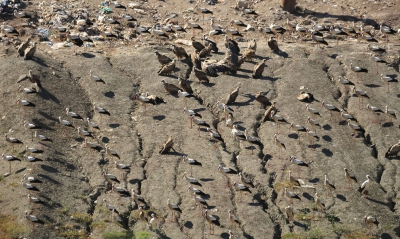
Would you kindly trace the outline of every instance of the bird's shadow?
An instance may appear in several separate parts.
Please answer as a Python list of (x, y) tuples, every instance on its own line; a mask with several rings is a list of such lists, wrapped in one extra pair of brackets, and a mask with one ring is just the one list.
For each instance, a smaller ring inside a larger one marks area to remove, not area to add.
[(48, 181), (54, 184), (59, 184), (61, 183), (51, 177), (47, 175), (43, 174), (38, 174), (38, 176), (39, 176), (47, 181)]
[(370, 88), (376, 88), (381, 87), (381, 85), (373, 84), (366, 84), (364, 85)]
[(215, 85), (215, 83), (211, 82), (201, 82), (199, 83), (205, 86), (210, 87), (211, 87)]
[(313, 183), (315, 184), (319, 182), (321, 180), (319, 178), (316, 178), (308, 180), (308, 182)]
[(314, 149), (314, 150), (321, 147), (323, 145), (317, 144), (312, 144), (314, 145), (309, 145), (308, 148)]
[(385, 128), (393, 126), (393, 123), (389, 122), (386, 122), (382, 124), (382, 127), (386, 127)]
[(41, 88), (41, 93), (39, 93), (40, 97), (45, 100), (50, 100), (54, 102), (59, 105), (60, 103), (60, 102), (56, 96), (51, 93), (46, 89), (45, 88)]
[(109, 143), (110, 141), (110, 139), (109, 138), (105, 136), (106, 137), (102, 137), (101, 142), (105, 143)]
[(308, 200), (310, 200), (310, 201), (314, 199), (314, 197), (308, 193), (307, 192), (303, 192), (302, 196)]
[(307, 230), (309, 226), (306, 224), (301, 223), (297, 221), (293, 221), (293, 224), (296, 226), (303, 228), (305, 230)]
[(164, 115), (156, 115), (158, 116), (153, 116), (153, 119), (156, 120), (160, 121), (165, 119), (167, 117)]
[(345, 196), (341, 194), (337, 194), (336, 197), (340, 200), (344, 202), (348, 201), (347, 200)]
[(328, 157), (332, 157), (333, 156), (333, 152), (330, 150), (326, 148), (323, 148), (322, 151), (323, 154)]
[(290, 58), (288, 54), (288, 53), (281, 51), (277, 52), (274, 52), (274, 54), (278, 55), (284, 58)]
[(214, 181), (214, 179), (212, 178), (200, 178), (199, 180), (203, 182), (207, 182)]
[(114, 98), (115, 97), (115, 93), (112, 91), (107, 91), (109, 92), (105, 92), (104, 95), (105, 96), (108, 98)]
[(121, 125), (117, 123), (112, 123), (114, 124), (109, 124), (109, 127), (114, 129), (119, 127)]
[(28, 168), (25, 167), (23, 168), (22, 168), (16, 171), (15, 174), (18, 174), (26, 170)]
[(42, 164), (41, 167), (44, 171), (51, 173), (59, 173), (60, 171), (58, 169), (51, 166), (46, 165)]
[(368, 197), (367, 200), (368, 200), (375, 203), (385, 206), (386, 206), (390, 209), (392, 210), (392, 205), (388, 202), (389, 203), (384, 202)]
[(136, 184), (138, 184), (138, 186), (141, 182), (141, 180), (137, 179), (133, 179), (129, 180), (129, 182), (131, 185)]
[(42, 116), (47, 119), (55, 122), (59, 122), (58, 118), (55, 118), (47, 113), (42, 111), (37, 112)]
[(298, 140), (296, 139), (298, 139), (298, 135), (296, 133), (292, 133), (287, 136), (290, 138)]
[(332, 129), (332, 128), (329, 124), (325, 124), (323, 127), (323, 129), (328, 131)]
[(193, 227), (193, 223), (190, 221), (186, 221), (184, 225), (185, 228), (192, 229)]
[(93, 58), (97, 57), (93, 54), (84, 52), (85, 53), (81, 53), (82, 56), (86, 58)]
[(332, 138), (328, 135), (324, 135), (323, 137), (322, 135), (322, 139), (328, 142), (332, 142)]
[(245, 79), (250, 78), (250, 76), (242, 74), (237, 74), (234, 76), (237, 76), (239, 78), (247, 78)]
[(44, 130), (54, 131), (55, 130), (51, 128), (44, 124), (40, 121), (37, 119), (32, 119), (32, 123), (41, 127), (43, 131)]
[(33, 58), (32, 56), (32, 61), (33, 61), (37, 63), (42, 66), (47, 67), (48, 67), (50, 66), (46, 64), (43, 60), (39, 58), (34, 56)]

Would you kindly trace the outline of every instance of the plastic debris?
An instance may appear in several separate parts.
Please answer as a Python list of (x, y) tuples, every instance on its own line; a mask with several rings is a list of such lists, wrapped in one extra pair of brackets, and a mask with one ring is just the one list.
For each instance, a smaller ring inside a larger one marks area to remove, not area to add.
[(108, 14), (113, 12), (113, 10), (111, 8), (107, 7), (102, 7), (99, 12), (99, 13)]

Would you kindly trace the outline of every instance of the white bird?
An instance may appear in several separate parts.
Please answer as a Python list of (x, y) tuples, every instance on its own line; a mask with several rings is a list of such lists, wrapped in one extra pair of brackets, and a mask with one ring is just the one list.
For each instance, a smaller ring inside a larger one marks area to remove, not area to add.
[(187, 107), (187, 103), (186, 98), (189, 97), (194, 97), (194, 96), (187, 92), (186, 92), (179, 90), (178, 91), (178, 97), (184, 97), (185, 105), (185, 107)]
[(185, 173), (184, 171), (183, 177), (181, 178), (185, 178), (190, 184), (199, 185), (197, 186), (202, 186), (195, 178), (191, 177), (188, 176), (186, 171)]
[(362, 183), (358, 190), (363, 196), (364, 194), (364, 198), (367, 198), (368, 189), (370, 186), (372, 182), (372, 178), (368, 175), (366, 175), (367, 180)]

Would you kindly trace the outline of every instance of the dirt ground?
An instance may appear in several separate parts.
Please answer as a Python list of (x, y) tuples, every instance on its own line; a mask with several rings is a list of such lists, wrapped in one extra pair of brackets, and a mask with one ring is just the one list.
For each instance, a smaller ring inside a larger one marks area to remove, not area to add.
[[(51, 48), (46, 40), (40, 44), (33, 60), (16, 59), (16, 47), (4, 37), (0, 45), (1, 95), (1, 131), (22, 141), (15, 149), (5, 140), (0, 142), (4, 154), (21, 158), (26, 153), (25, 146), (41, 148), (37, 139), (31, 140), (31, 131), (23, 126), (25, 120), (41, 126), (39, 133), (52, 139), (37, 156), (44, 161), (33, 164), (26, 162), (11, 162), (11, 175), (0, 177), (1, 217), (12, 216), (10, 226), (0, 227), (6, 238), (141, 238), (229, 238), (229, 229), (238, 238), (400, 238), (399, 202), (400, 196), (399, 157), (385, 158), (388, 148), (399, 141), (400, 126), (397, 119), (391, 125), (386, 114), (376, 115), (365, 109), (359, 109), (359, 98), (337, 80), (341, 75), (355, 83), (358, 77), (350, 68), (350, 63), (369, 69), (368, 73), (360, 74), (356, 88), (367, 92), (369, 99), (363, 99), (363, 108), (370, 104), (384, 110), (386, 106), (398, 113), (400, 93), (398, 82), (390, 83), (390, 92), (380, 75), (399, 75), (399, 38), (391, 35), (388, 45), (380, 35), (378, 45), (386, 48), (386, 53), (380, 56), (390, 64), (379, 64), (379, 75), (366, 43), (351, 39), (327, 39), (329, 46), (320, 48), (312, 45), (310, 40), (279, 39), (280, 54), (275, 54), (268, 48), (266, 39), (257, 31), (248, 31), (239, 44), (242, 53), (247, 47), (247, 40), (258, 39), (256, 57), (251, 61), (246, 61), (236, 75), (209, 77), (210, 83), (200, 84), (192, 72), (189, 77), (195, 96), (186, 99), (165, 93), (161, 79), (178, 86), (178, 80), (188, 69), (188, 60), (178, 60), (171, 76), (157, 75), (160, 66), (154, 51), (175, 58), (170, 43), (159, 45), (153, 37), (133, 38), (129, 40), (97, 41), (96, 46)], [(295, 13), (289, 14), (280, 8), (280, 1), (256, 1), (254, 9), (259, 13), (258, 17), (243, 16), (229, 0), (215, 5), (199, 4), (213, 11), (217, 24), (228, 25), (231, 19), (240, 19), (254, 26), (268, 26), (273, 22), (284, 27), (287, 19), (312, 27), (312, 22), (349, 24), (362, 22), (379, 30), (379, 23), (384, 22), (396, 29), (400, 28), (399, 1), (299, 1)], [(261, 121), (265, 111), (255, 99), (255, 94), (262, 90), (269, 100), (276, 103), (277, 114), (289, 121), (309, 128), (306, 103), (296, 100), (300, 91), (311, 92), (315, 99), (310, 105), (321, 113), (323, 117), (315, 117), (322, 127), (316, 131), (319, 138), (312, 151), (309, 138), (303, 132), (300, 137), (283, 124), (279, 136), (287, 148), (281, 152), (273, 140), (277, 129), (274, 121)], [(192, 16), (195, 21), (203, 17), (187, 10), (195, 5), (188, 1), (152, 1), (140, 2), (144, 15), (133, 9), (117, 10), (110, 15), (132, 14), (144, 26), (151, 26), (172, 13), (178, 13), (178, 23), (184, 26), (183, 15)], [(139, 220), (139, 209), (132, 198), (119, 198), (117, 194), (108, 192), (107, 184), (101, 173), (103, 169), (121, 179), (118, 187), (137, 190), (146, 200), (145, 215), (155, 214), (156, 224), (152, 227)], [(191, 166), (181, 161), (183, 154), (200, 162), (203, 166), (193, 166), (193, 176), (202, 186), (196, 186), (205, 193), (209, 215), (214, 215), (220, 223), (210, 236), (209, 225), (188, 189), (190, 184), (183, 178), (184, 172), (191, 172)], [(231, 137), (231, 129), (225, 126), (224, 114), (216, 105), (217, 101), (223, 101), (236, 86), (241, 86), (237, 100), (232, 105), (235, 124), (261, 140), (261, 146)], [(223, 141), (215, 145), (204, 127), (198, 132), (196, 124), (190, 127), (189, 117), (182, 112), (186, 102), (187, 108), (195, 110), (202, 115), (202, 119), (221, 134)], [(364, 135), (353, 139), (352, 131), (337, 112), (329, 113), (322, 105), (323, 100), (351, 114), (365, 131)], [(218, 165), (229, 167), (251, 178), (255, 187), (242, 194), (230, 186), (241, 179), (236, 174), (225, 176), (218, 172)], [(28, 80), (17, 83), (18, 78), (30, 70), (40, 77), (43, 87), (40, 94), (17, 92), (18, 85), (30, 87)], [(25, 173), (43, 181), (34, 185), (41, 191), (29, 193), (45, 202), (39, 205), (27, 202), (28, 191), (20, 183)], [(89, 9), (95, 17), (101, 1), (57, 2), (71, 11), (80, 7)], [(146, 112), (140, 102), (132, 100), (134, 93), (147, 93), (162, 97), (166, 103), (147, 105)], [(99, 146), (100, 152), (91, 152), (82, 146), (83, 140), (77, 132), (77, 127), (85, 128), (95, 135), (87, 141)], [(284, 193), (285, 186), (299, 195), (302, 200), (293, 200), (294, 221), (288, 221), (284, 208), (292, 204)], [(66, 108), (99, 124), (100, 130), (92, 129), (86, 122), (73, 119), (65, 114)], [(266, 68), (260, 80), (251, 78), (254, 65), (266, 58)], [(368, 174), (373, 180), (366, 199), (356, 190), (365, 179)], [(351, 169), (359, 182), (348, 190), (343, 168)], [(173, 137), (175, 153), (159, 154), (160, 149), (169, 136)], [(288, 178), (288, 171), (305, 182), (305, 187), (291, 188)], [(34, 229), (24, 216), (25, 210), (45, 222)], [(119, 224), (102, 202), (104, 198), (115, 207), (123, 222)], [(225, 48), (221, 37), (218, 41), (219, 53), (212, 53), (208, 58), (219, 60), (224, 58)], [(363, 220), (364, 216), (375, 216), (381, 224), (370, 230)], [(131, 166), (130, 172), (122, 179), (114, 161)], [(291, 155), (308, 163), (300, 172), (288, 159)], [(2, 22), (20, 29), (21, 20), (4, 15)], [(28, 100), (36, 105), (24, 112), (24, 108), (14, 103), (18, 99)], [(168, 199), (182, 210), (173, 219), (167, 205)], [(25, 11), (32, 12), (38, 9), (39, 1), (25, 1)], [(316, 191), (325, 203), (326, 210), (319, 210), (314, 202)], [(324, 175), (334, 182), (336, 189), (332, 194), (324, 185)], [(240, 222), (235, 228), (230, 224), (228, 210), (232, 210)], [(74, 123), (74, 130), (59, 124), (59, 116)], [(109, 111), (111, 116), (101, 115), (93, 109), (93, 103)], [(90, 77), (90, 69), (106, 83), (96, 85)], [(112, 157), (105, 153), (105, 144), (117, 152), (120, 158)], [(9, 163), (3, 160), (0, 166), (1, 174), (8, 173)], [(209, 32), (209, 22), (198, 21)], [(179, 37), (189, 40), (191, 31)], [(189, 55), (193, 50), (192, 46), (184, 46)], [(25, 28), (27, 34), (35, 28)], [(196, 33), (197, 40), (202, 33)], [(58, 42), (50, 38), (54, 45)]]

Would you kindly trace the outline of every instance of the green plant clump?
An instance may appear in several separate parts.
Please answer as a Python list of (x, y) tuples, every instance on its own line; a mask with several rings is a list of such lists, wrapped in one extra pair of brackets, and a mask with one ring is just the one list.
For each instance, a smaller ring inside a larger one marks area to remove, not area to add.
[(133, 237), (133, 235), (131, 233), (123, 231), (119, 232), (113, 231), (103, 232), (102, 237), (104, 239), (132, 239)]

